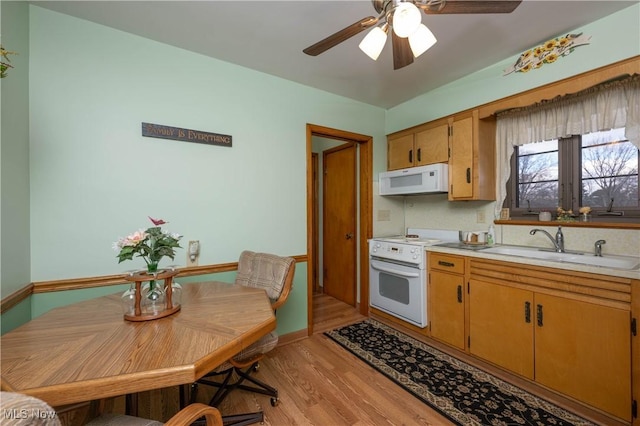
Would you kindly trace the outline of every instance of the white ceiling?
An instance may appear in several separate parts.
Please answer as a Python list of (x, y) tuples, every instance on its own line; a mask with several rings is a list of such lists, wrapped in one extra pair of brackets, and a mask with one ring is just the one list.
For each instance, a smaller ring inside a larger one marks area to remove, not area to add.
[[(266, 1), (235, 0), (231, 1), (32, 1), (37, 5), (222, 60), (384, 108), (390, 108), (423, 93), (493, 64), (517, 55), (527, 49), (635, 4), (639, 0), (573, 1), (525, 0), (511, 14), (439, 15), (423, 15), (423, 23), (429, 27), (438, 39), (438, 43), (407, 67), (394, 71), (390, 39), (377, 62), (373, 61), (357, 48), (367, 30), (315, 57), (304, 54), (302, 50), (329, 35), (367, 16), (377, 16), (370, 0), (308, 1)], [(625, 41), (640, 44), (637, 39)]]

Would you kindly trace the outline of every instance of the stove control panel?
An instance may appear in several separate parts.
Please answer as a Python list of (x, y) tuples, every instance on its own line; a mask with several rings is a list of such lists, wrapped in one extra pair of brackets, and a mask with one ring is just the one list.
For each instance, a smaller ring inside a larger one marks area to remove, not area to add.
[(420, 245), (415, 245), (383, 241), (372, 240), (370, 243), (370, 255), (377, 258), (386, 259), (395, 261), (421, 265), (424, 263), (425, 254), (424, 247)]

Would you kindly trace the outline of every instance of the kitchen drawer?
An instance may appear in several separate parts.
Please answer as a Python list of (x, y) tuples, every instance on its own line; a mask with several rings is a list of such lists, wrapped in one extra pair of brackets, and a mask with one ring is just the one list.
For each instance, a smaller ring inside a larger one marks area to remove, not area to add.
[(452, 255), (444, 254), (440, 253), (430, 252), (428, 259), (428, 267), (431, 269), (435, 269), (463, 275), (465, 272), (465, 262), (463, 257)]

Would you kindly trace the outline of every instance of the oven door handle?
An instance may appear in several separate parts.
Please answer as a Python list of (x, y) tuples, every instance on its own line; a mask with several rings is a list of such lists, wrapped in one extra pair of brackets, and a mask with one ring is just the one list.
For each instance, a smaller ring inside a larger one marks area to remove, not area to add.
[(407, 272), (396, 269), (390, 268), (381, 267), (371, 262), (371, 267), (376, 270), (380, 271), (385, 272), (399, 276), (411, 278), (416, 278), (420, 276), (420, 274), (419, 273)]

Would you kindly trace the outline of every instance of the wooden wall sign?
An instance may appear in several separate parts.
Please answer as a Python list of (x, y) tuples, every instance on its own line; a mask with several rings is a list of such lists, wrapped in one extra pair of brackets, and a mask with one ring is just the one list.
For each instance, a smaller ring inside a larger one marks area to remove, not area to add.
[(142, 122), (142, 136), (190, 142), (230, 147), (232, 146), (232, 136), (228, 135), (212, 133), (188, 129), (166, 126)]

